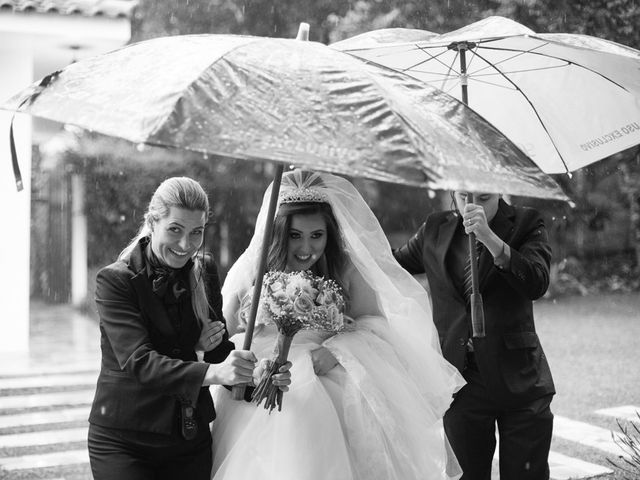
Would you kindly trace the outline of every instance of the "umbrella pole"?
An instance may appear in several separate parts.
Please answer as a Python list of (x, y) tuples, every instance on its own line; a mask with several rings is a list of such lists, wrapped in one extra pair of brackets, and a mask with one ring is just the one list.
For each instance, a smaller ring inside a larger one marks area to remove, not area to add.
[[(261, 252), (252, 298), (251, 307), (244, 339), (243, 350), (250, 350), (255, 323), (266, 265), (269, 243), (271, 239), (275, 214), (282, 176), (284, 168), (283, 164), (277, 163), (270, 198)], [(296, 40), (303, 41), (308, 41), (309, 35), (309, 24), (301, 22)], [(235, 400), (242, 400), (244, 396), (246, 385), (237, 385), (232, 388), (232, 398)]]
[[(276, 210), (281, 181), (284, 168), (283, 164), (278, 163), (276, 165), (268, 209), (260, 256), (251, 303), (251, 307), (244, 339), (243, 350), (250, 350), (255, 323), (263, 281), (263, 277), (265, 272), (268, 253), (268, 249), (272, 234), (274, 218)], [(232, 398), (236, 400), (242, 400), (244, 397), (246, 385), (237, 385), (232, 387)]]
[[(472, 328), (472, 337), (477, 338), (485, 337), (485, 323), (482, 297), (479, 291), (478, 266), (476, 242), (476, 237), (474, 233), (470, 233), (468, 237), (472, 285), (472, 291), (470, 299), (470, 304)], [(466, 51), (471, 48), (475, 48), (475, 44), (471, 42), (454, 42), (447, 47), (450, 49), (454, 49), (458, 50), (460, 57), (460, 69), (462, 100), (465, 105), (468, 105), (468, 81), (466, 59)], [(467, 202), (473, 203), (474, 199), (472, 192), (467, 192)]]
[[(472, 287), (472, 292), (470, 298), (470, 303), (472, 327), (472, 337), (479, 338), (485, 337), (485, 322), (482, 296), (479, 290), (478, 265), (478, 254), (476, 246), (477, 242), (476, 237), (474, 233), (469, 233), (468, 238), (471, 271)], [(473, 204), (473, 193), (467, 192), (467, 201)]]

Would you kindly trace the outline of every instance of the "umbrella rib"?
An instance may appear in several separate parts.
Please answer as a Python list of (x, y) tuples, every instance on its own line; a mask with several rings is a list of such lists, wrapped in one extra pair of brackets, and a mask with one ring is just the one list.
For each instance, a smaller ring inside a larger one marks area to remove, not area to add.
[(443, 75), (442, 84), (439, 88), (444, 91), (444, 84), (446, 81), (448, 76), (450, 76), (452, 71), (458, 76), (461, 74), (453, 67), (456, 63), (459, 54), (457, 52), (450, 64), (447, 64), (438, 58), (447, 52), (443, 52), (437, 55), (433, 55), (425, 50), (427, 49), (419, 46), (420, 45), (415, 44), (416, 49), (421, 51), (429, 57), (422, 60), (412, 65), (402, 69), (397, 69), (403, 73), (406, 73), (412, 70), (417, 71), (416, 68), (429, 62), (434, 60), (446, 68), (447, 68), (447, 74), (438, 74)]
[[(534, 38), (544, 43), (527, 50), (518, 50), (510, 48), (491, 46), (488, 45), (489, 43), (506, 39), (511, 37), (499, 37), (475, 41), (477, 44), (473, 51), (476, 55), (479, 48), (483, 49), (510, 52), (517, 54), (500, 62), (511, 60), (515, 57), (529, 53), (529, 54), (552, 58), (566, 62), (569, 65), (575, 65), (603, 78), (626, 91), (629, 91), (624, 86), (601, 73), (579, 63), (554, 55), (536, 52), (535, 50), (551, 44), (553, 42), (546, 41), (534, 35), (526, 35), (530, 38)], [(430, 57), (400, 71), (405, 72), (431, 60), (436, 60), (447, 68), (449, 66), (437, 58), (446, 52), (446, 50), (439, 54), (433, 55), (426, 50), (431, 49), (441, 49), (443, 45), (422, 46), (418, 44), (413, 44), (417, 50), (421, 51)], [(380, 57), (388, 56), (392, 54), (380, 55)]]
[(426, 48), (416, 45), (416, 48), (421, 51), (429, 57), (422, 60), (399, 71), (405, 72), (409, 70), (413, 69), (433, 60), (437, 61), (439, 63), (443, 66), (447, 68), (449, 72), (453, 71), (459, 74), (453, 67), (455, 63), (455, 58), (457, 58), (457, 53), (451, 64), (447, 64), (438, 58), (448, 52), (444, 51), (436, 55), (432, 55), (432, 54), (426, 51)]
[(469, 78), (471, 79), (475, 82), (494, 87), (512, 91), (516, 89), (511, 88), (507, 85), (503, 85), (493, 82), (485, 80), (479, 79), (478, 77), (470, 75)]
[[(439, 88), (441, 90), (445, 91), (445, 93), (449, 94), (455, 97), (456, 95), (452, 93), (450, 93), (453, 89), (458, 87), (459, 84), (454, 82), (452, 82), (451, 86), (446, 90), (445, 90), (441, 87), (436, 87)], [(442, 83), (444, 87), (444, 80)]]
[[(456, 53), (449, 66), (448, 65), (447, 75), (450, 75), (450, 72), (456, 72), (455, 68), (452, 66), (456, 64), (459, 54), (459, 52), (456, 52)], [(443, 88), (446, 81), (446, 78), (443, 78), (442, 83), (442, 85), (441, 90)], [(444, 64), (445, 63), (440, 61), (440, 63)], [(460, 73), (458, 73), (459, 77)], [(453, 87), (454, 86), (450, 87), (453, 88)]]
[(496, 70), (495, 65), (499, 65), (505, 62), (510, 61), (524, 54), (523, 52), (519, 51), (514, 55), (508, 58), (499, 61), (493, 64), (486, 61), (483, 57), (479, 55), (477, 51), (480, 47), (478, 44), (473, 50), (473, 55), (472, 59), (477, 56), (485, 61), (486, 65), (479, 68), (473, 75), (475, 76), (477, 73), (487, 69), (492, 69)]
[[(443, 77), (442, 82), (446, 81), (447, 77), (451, 76), (451, 71), (458, 75), (460, 73), (453, 67), (456, 63), (459, 54), (457, 52), (450, 64), (446, 64), (438, 58), (441, 54), (435, 56), (426, 51), (426, 48), (416, 45), (417, 49), (422, 51), (430, 57), (420, 61), (407, 67), (396, 69), (404, 73), (415, 72)], [(445, 73), (434, 71), (424, 70), (416, 68), (431, 61), (431, 60), (435, 60), (447, 69)], [(531, 69), (514, 70), (506, 73), (520, 73), (524, 72), (548, 70), (558, 68), (562, 68), (572, 63), (565, 61), (565, 65), (556, 66)], [(482, 67), (472, 73), (468, 73), (468, 76), (477, 79), (478, 76), (485, 75), (495, 75), (495, 73), (479, 74), (479, 72), (494, 67), (490, 64)], [(528, 52), (516, 52), (517, 54), (501, 61), (495, 64), (496, 65), (509, 61)], [(476, 49), (472, 49), (473, 54), (467, 66), (470, 68), (474, 59), (477, 54)], [(381, 58), (389, 55), (379, 55), (378, 58)], [(501, 85), (488, 83), (491, 85), (499, 86)], [(435, 84), (435, 81), (428, 82)]]
[[(534, 49), (524, 50), (518, 50), (502, 47), (497, 47), (483, 46), (482, 48), (489, 50), (512, 52), (516, 53), (520, 55), (529, 54), (550, 58), (566, 62), (567, 65), (574, 65), (602, 78), (624, 90), (627, 91), (629, 90), (622, 85), (603, 74), (586, 66), (571, 60), (554, 55), (534, 51)], [(544, 42), (544, 43), (535, 47), (535, 49), (542, 48), (543, 46), (550, 45), (552, 42), (545, 42), (537, 37), (532, 37)], [(511, 59), (516, 57), (514, 55)]]
[[(411, 75), (410, 71), (416, 71), (421, 73), (434, 74), (432, 75), (442, 76), (442, 85), (446, 82), (448, 76), (450, 76), (452, 71), (459, 76), (460, 74), (454, 67), (457, 57), (457, 53), (449, 66), (437, 57), (447, 52), (444, 52), (435, 56), (425, 51), (425, 49), (416, 45), (415, 45), (417, 49), (422, 51), (430, 57), (407, 67), (401, 68), (396, 68), (390, 67), (382, 63), (375, 61), (389, 55), (378, 55), (374, 57), (365, 59), (347, 51), (348, 54), (373, 65), (398, 72), (405, 73)], [(416, 70), (417, 66), (425, 64), (431, 60), (435, 60), (447, 69), (447, 73), (443, 73), (435, 71), (431, 72), (423, 70)], [(427, 81), (419, 79), (425, 83), (434, 84), (441, 81)], [(439, 89), (445, 91), (442, 87)]]
[[(511, 51), (516, 53), (512, 56), (501, 60), (492, 64), (488, 63), (484, 66), (481, 67), (473, 73), (470, 73), (469, 76), (477, 77), (482, 70), (492, 69), (496, 70), (495, 66), (503, 64), (528, 53), (537, 53), (532, 50), (523, 51), (515, 50), (502, 50), (500, 51)], [(507, 73), (511, 74), (517, 73), (548, 70), (558, 68), (563, 68), (571, 64), (564, 59), (565, 64), (556, 66), (536, 68), (517, 70), (510, 71), (508, 72), (504, 71), (505, 75)], [(476, 50), (481, 47), (477, 46), (473, 51), (472, 61), (477, 54)], [(500, 49), (493, 47), (482, 47), (490, 50), (501, 50)], [(491, 72), (485, 75), (493, 75)], [(539, 55), (548, 56), (543, 54), (537, 54)], [(468, 65), (471, 66), (471, 60)], [(481, 59), (485, 59), (478, 55)], [(540, 48), (541, 46), (535, 47)]]
[[(481, 79), (483, 77), (503, 76), (495, 71), (479, 74), (475, 72), (482, 71), (478, 69), (478, 71), (468, 74), (469, 79), (472, 79), (477, 82), (501, 88), (511, 89), (507, 86)], [(451, 75), (450, 73), (445, 73), (441, 72), (417, 69), (413, 69), (409, 74), (415, 73), (431, 75), (437, 77), (442, 77), (442, 79), (428, 80), (421, 79), (423, 82), (436, 85), (436, 84), (440, 83), (444, 84)], [(566, 65), (559, 65), (557, 66), (540, 68), (536, 69), (526, 69), (507, 71), (503, 72), (506, 74), (512, 74), (561, 68), (568, 66)], [(482, 67), (483, 71), (490, 67)]]
[[(537, 68), (530, 68), (520, 69), (516, 70), (504, 71), (505, 74), (513, 74), (529, 72), (549, 70), (568, 67), (569, 63), (566, 64), (547, 67)], [(474, 73), (474, 74), (469, 75), (475, 78), (479, 76), (494, 76), (494, 73), (478, 74)], [(499, 65), (501, 62), (495, 64)], [(485, 68), (483, 66), (483, 71)]]
[(549, 139), (557, 153), (564, 166), (566, 171), (569, 172), (569, 169), (562, 155), (558, 149), (544, 122), (540, 116), (537, 110), (526, 94), (503, 72), (500, 69), (497, 65), (492, 64), (489, 60), (485, 58), (477, 52), (475, 52), (477, 55), (489, 65), (490, 65), (508, 82), (513, 85), (516, 90), (520, 93), (530, 106), (532, 110), (538, 119), (542, 127), (548, 135)]

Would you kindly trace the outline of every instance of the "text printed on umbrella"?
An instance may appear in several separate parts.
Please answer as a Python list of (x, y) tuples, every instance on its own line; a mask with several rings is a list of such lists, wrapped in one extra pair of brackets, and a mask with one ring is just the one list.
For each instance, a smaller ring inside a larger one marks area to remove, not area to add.
[(640, 125), (638, 122), (634, 122), (613, 131), (609, 133), (587, 142), (580, 145), (581, 149), (584, 151), (588, 151), (616, 140), (635, 131), (640, 131)]

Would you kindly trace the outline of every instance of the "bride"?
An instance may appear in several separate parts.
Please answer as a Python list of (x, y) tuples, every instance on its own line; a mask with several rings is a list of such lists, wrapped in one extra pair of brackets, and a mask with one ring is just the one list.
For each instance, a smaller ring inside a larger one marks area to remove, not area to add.
[[(232, 400), (229, 391), (220, 387), (213, 392), (218, 416), (213, 425), (214, 480), (261, 479), (286, 480), (383, 480), (440, 479), (458, 478), (461, 473), (442, 430), (441, 420), (456, 391), (465, 383), (457, 370), (442, 357), (425, 290), (394, 259), (389, 245), (378, 221), (352, 184), (334, 175), (296, 170), (284, 174), (268, 259), (268, 270), (306, 271), (335, 280), (343, 288), (350, 328), (337, 331), (305, 328), (295, 335), (290, 352), (292, 382), (283, 399), (282, 410), (271, 412), (253, 403)], [(242, 349), (245, 328), (271, 187), (267, 189), (250, 245), (230, 270), (223, 288), (224, 311), (232, 341)], [(278, 330), (258, 312), (251, 349), (259, 357), (270, 356)]]

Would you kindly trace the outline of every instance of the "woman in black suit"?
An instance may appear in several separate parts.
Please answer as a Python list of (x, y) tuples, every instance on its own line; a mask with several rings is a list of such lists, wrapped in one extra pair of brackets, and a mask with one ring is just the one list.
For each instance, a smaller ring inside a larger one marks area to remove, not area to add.
[[(100, 320), (102, 363), (89, 420), (88, 448), (93, 476), (97, 480), (171, 479), (182, 478), (209, 480), (211, 468), (211, 439), (209, 424), (216, 416), (208, 386), (216, 384), (231, 385), (254, 382), (264, 365), (256, 366), (256, 359), (252, 352), (236, 350), (229, 340), (222, 313), (222, 299), (216, 266), (211, 256), (201, 251), (209, 208), (207, 195), (197, 181), (184, 177), (175, 177), (164, 181), (153, 195), (139, 233), (122, 252), (116, 262), (102, 269), (97, 275), (96, 298)], [(287, 365), (273, 380), (285, 391), (291, 378)]]

